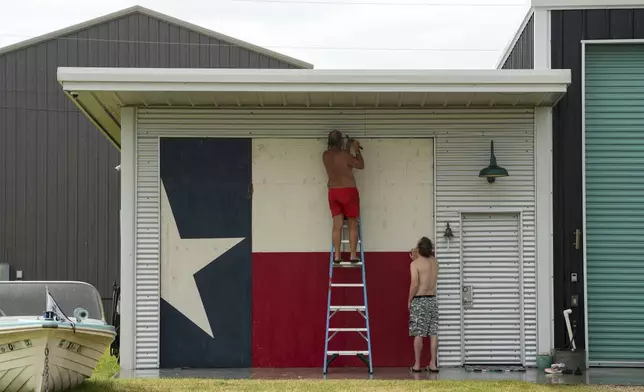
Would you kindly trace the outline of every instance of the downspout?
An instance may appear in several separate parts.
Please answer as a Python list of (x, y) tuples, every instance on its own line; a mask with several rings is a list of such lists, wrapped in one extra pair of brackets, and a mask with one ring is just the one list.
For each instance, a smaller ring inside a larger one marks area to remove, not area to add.
[(563, 311), (563, 313), (565, 320), (568, 334), (572, 349), (571, 351), (575, 351), (576, 350), (576, 346), (574, 340), (573, 333), (571, 325), (569, 316), (572, 312), (572, 310), (571, 309), (567, 309)]

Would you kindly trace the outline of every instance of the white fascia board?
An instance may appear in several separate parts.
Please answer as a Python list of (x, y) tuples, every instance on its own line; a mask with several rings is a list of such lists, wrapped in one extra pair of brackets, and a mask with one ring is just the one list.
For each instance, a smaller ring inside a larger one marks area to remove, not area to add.
[(504, 49), (503, 53), (501, 57), (497, 63), (495, 68), (500, 69), (506, 61), (510, 55), (514, 47), (520, 38), (521, 35), (525, 29), (530, 19), (534, 13), (534, 8), (530, 7), (527, 12), (522, 22), (519, 27), (515, 32), (515, 34), (512, 39), (508, 43)]
[(63, 89), (69, 93), (88, 91), (97, 92), (101, 91), (108, 92), (226, 92), (248, 93), (259, 92), (268, 93), (272, 92), (317, 93), (341, 93), (345, 92), (362, 93), (386, 93), (390, 92), (411, 93), (502, 93), (531, 93), (566, 92), (569, 83), (509, 83), (487, 84), (482, 85), (478, 83), (448, 84), (435, 85), (431, 84), (402, 85), (337, 84), (290, 84), (286, 83), (274, 84), (226, 84), (204, 83), (141, 83), (131, 82), (119, 83), (63, 82)]
[(99, 91), (168, 91), (213, 92), (217, 91), (238, 92), (442, 92), (565, 92), (571, 80), (570, 70), (480, 70), (428, 71), (320, 70), (243, 70), (221, 69), (137, 69), (115, 68), (74, 68), (60, 67), (58, 71), (58, 80), (66, 92)]
[(644, 0), (532, 0), (531, 3), (532, 7), (545, 8), (551, 10), (580, 9), (605, 9), (628, 8), (644, 8)]

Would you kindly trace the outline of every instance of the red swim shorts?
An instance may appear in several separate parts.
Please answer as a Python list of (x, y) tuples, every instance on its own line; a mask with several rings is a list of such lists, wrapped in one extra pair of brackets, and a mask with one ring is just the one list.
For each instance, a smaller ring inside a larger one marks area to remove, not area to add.
[(357, 218), (359, 215), (359, 196), (358, 189), (354, 187), (347, 188), (328, 188), (328, 200), (332, 216), (343, 215), (347, 218)]

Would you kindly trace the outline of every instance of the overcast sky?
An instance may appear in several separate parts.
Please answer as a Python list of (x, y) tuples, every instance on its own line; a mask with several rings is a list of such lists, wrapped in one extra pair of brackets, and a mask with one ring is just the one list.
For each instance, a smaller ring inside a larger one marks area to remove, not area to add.
[(101, 1), (91, 0), (23, 0), (12, 2), (4, 0), (0, 17), (0, 47), (40, 35), (135, 5), (140, 5), (245, 41), (283, 53), (314, 64), (317, 69), (430, 69), (493, 68), (506, 45), (523, 19), (528, 8), (528, 0), (179, 0), (142, 0), (135, 2), (124, 0)]

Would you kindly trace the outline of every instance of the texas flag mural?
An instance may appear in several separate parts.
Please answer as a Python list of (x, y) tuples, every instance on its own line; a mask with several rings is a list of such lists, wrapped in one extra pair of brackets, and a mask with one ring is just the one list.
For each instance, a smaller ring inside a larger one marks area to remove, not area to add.
[[(320, 158), (326, 144), (324, 140), (299, 139), (162, 138), (160, 142), (161, 208), (161, 368), (264, 367), (320, 367), (324, 356), (324, 334), (327, 301), (331, 221), (327, 200), (326, 177)], [(407, 301), (409, 278), (409, 250), (420, 236), (434, 236), (433, 197), (433, 144), (431, 139), (382, 139), (363, 141), (366, 170), (355, 173), (360, 191), (374, 366), (407, 366), (413, 353), (408, 333)], [(360, 335), (334, 337), (331, 349), (361, 350), (366, 345)], [(347, 288), (333, 295), (334, 304), (362, 304), (362, 289)], [(337, 326), (356, 326), (360, 321), (360, 315), (342, 314), (331, 320)], [(359, 281), (359, 269), (337, 269), (334, 280)], [(335, 362), (333, 366), (362, 366), (357, 358), (344, 358)]]

